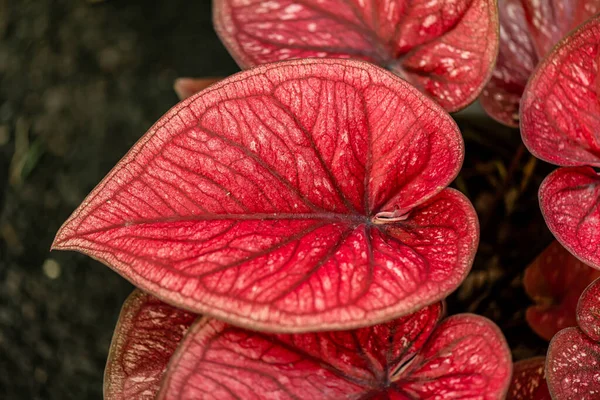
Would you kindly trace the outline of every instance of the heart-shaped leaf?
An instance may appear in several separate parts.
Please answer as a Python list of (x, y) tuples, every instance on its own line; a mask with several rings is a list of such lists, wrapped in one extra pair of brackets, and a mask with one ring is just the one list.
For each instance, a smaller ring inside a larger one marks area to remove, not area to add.
[(598, 95), (598, 57), (600, 53), (600, 15), (591, 19), (563, 40), (546, 58), (539, 66), (528, 85), (521, 106), (521, 131), (524, 143), (535, 156), (552, 163), (563, 166), (582, 166), (587, 165), (600, 166), (600, 105)]
[(504, 0), (498, 2), (500, 25), (500, 41), (498, 57), (492, 77), (484, 89), (480, 98), (481, 104), (489, 115), (504, 124), (515, 127), (519, 126), (519, 104), (528, 80), (538, 63), (563, 36), (600, 10), (600, 0), (546, 0), (542, 1), (526, 0)]
[(370, 325), (404, 315), (444, 298), (458, 286), (470, 269), (478, 240), (478, 222), (471, 204), (460, 192), (444, 188), (458, 174), (464, 150), (460, 132), (448, 114), (404, 81), (378, 67), (358, 61), (312, 59), (273, 64), (235, 75), (180, 103), (157, 122), (89, 196), (58, 232), (53, 248), (79, 250), (106, 263), (135, 284), (171, 304), (254, 329), (293, 332), (349, 328)]
[(203, 90), (222, 79), (224, 78), (178, 78), (174, 84), (174, 89), (180, 100), (186, 99), (194, 94)]
[(576, 314), (576, 309), (579, 298), (584, 289), (600, 275), (600, 271), (587, 266), (576, 258), (559, 243), (555, 241), (550, 245), (526, 269), (523, 282), (527, 294), (535, 301), (536, 305), (529, 307), (526, 313), (526, 319), (532, 329), (544, 339), (549, 340), (558, 332), (564, 328), (577, 325)]
[(548, 176), (542, 184), (539, 191), (539, 197), (541, 209), (548, 227), (563, 246), (585, 263), (600, 270), (600, 176), (590, 167), (569, 167), (567, 168), (560, 168)]
[(593, 400), (598, 399), (600, 392), (600, 344), (592, 340), (577, 327), (565, 328), (555, 336), (550, 343), (547, 355), (546, 376), (548, 387), (553, 399), (568, 400)]
[(485, 318), (468, 314), (453, 316), (436, 325), (441, 316), (442, 304), (435, 304), (408, 316), (383, 324), (351, 331), (271, 335), (244, 330), (206, 317), (192, 327), (173, 358), (162, 386), (158, 399), (199, 399), (203, 398), (234, 399), (365, 399), (386, 398), (401, 399), (426, 398), (463, 399), (467, 398), (502, 399), (508, 387), (512, 368), (510, 353), (502, 335), (495, 325)]
[(293, 58), (323, 57), (363, 59), (385, 67), (406, 79), (432, 97), (448, 111), (456, 111), (468, 105), (477, 97), (490, 75), (498, 49), (498, 19), (495, 0), (419, 1), (390, 0), (385, 2), (374, 0), (270, 0), (214, 0), (214, 23), (219, 36), (242, 68)]
[(513, 368), (513, 373), (511, 383), (508, 391), (507, 400), (551, 400), (546, 381), (544, 376), (545, 362), (545, 357), (536, 357), (527, 359), (514, 363)]
[(135, 290), (124, 303), (112, 341), (104, 377), (104, 400), (120, 400), (153, 399), (158, 392), (162, 377), (169, 361), (182, 338), (197, 316), (188, 312), (174, 308), (143, 292)]
[(596, 342), (600, 342), (600, 278), (594, 282), (590, 284), (582, 294), (577, 307), (577, 318), (580, 329), (589, 337)]

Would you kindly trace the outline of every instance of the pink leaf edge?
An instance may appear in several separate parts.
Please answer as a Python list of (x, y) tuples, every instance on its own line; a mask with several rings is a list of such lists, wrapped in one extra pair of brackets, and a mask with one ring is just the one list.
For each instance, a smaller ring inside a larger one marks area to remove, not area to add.
[(104, 400), (130, 400), (154, 398), (159, 390), (163, 375), (168, 363), (184, 335), (198, 316), (185, 311), (174, 308), (139, 290), (135, 290), (124, 303), (113, 337), (106, 366), (104, 380)]
[(539, 200), (542, 213), (550, 230), (563, 246), (584, 263), (596, 269), (600, 269), (600, 176), (590, 167), (567, 167), (557, 169), (544, 180), (539, 190)]
[(545, 357), (535, 357), (523, 360), (514, 363), (511, 383), (508, 391), (507, 400), (550, 400), (551, 398), (545, 378)]
[(406, 79), (451, 112), (462, 109), (475, 100), (490, 77), (498, 50), (498, 20), (496, 0), (463, 0), (447, 3), (438, 0), (409, 2), (398, 0), (379, 2), (372, 0), (361, 1), (327, 0), (274, 0), (267, 2), (256, 0), (213, 0), (213, 19), (216, 31), (234, 58), (242, 68), (288, 59), (317, 57), (350, 58), (365, 60), (386, 68)]
[(461, 166), (464, 150), (461, 133), (446, 112), (401, 79), (373, 65), (357, 61), (331, 60), (299, 60), (263, 66), (232, 76), (181, 102), (159, 120), (92, 192), (59, 231), (52, 248), (78, 250), (110, 266), (140, 288), (173, 305), (253, 329), (290, 332), (353, 328), (377, 323), (410, 313), (445, 297), (461, 283), (471, 267), (479, 237), (478, 219), (470, 202), (457, 191), (443, 188), (453, 180)]
[(598, 95), (598, 59), (600, 52), (600, 15), (592, 18), (561, 41), (556, 47), (540, 64), (528, 84), (521, 105), (521, 132), (523, 141), (532, 154), (541, 159), (562, 166), (600, 166), (600, 138), (597, 134), (600, 130), (600, 105)]
[(492, 322), (482, 317), (466, 314), (450, 317), (438, 324), (442, 313), (442, 304), (434, 304), (411, 315), (383, 324), (350, 331), (276, 335), (247, 331), (210, 318), (203, 318), (192, 327), (169, 365), (158, 399), (200, 399), (205, 398), (234, 399), (286, 399), (309, 398), (314, 399), (419, 398), (461, 399), (474, 397), (482, 399), (502, 399), (506, 394), (510, 380), (512, 365), (510, 352), (500, 331)]
[(536, 1), (532, 0), (505, 0), (498, 3), (500, 26), (500, 38), (499, 51), (492, 77), (483, 90), (480, 101), (486, 112), (493, 118), (499, 122), (512, 127), (519, 127), (519, 105), (527, 83), (537, 64), (561, 38), (600, 10), (600, 0), (571, 0), (567, 1), (555, 0)]

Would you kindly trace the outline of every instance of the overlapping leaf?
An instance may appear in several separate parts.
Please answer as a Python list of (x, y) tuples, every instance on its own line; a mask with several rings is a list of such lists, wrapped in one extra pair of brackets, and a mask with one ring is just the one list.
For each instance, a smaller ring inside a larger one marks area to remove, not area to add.
[(521, 106), (521, 130), (524, 142), (533, 154), (547, 161), (572, 168), (560, 169), (547, 178), (540, 189), (540, 203), (547, 224), (559, 241), (576, 256), (589, 265), (600, 268), (600, 221), (598, 175), (590, 166), (600, 166), (600, 105), (598, 97), (598, 59), (600, 47), (600, 16), (593, 18), (562, 41), (540, 66), (531, 80)]
[(600, 10), (600, 0), (544, 0), (540, 1), (528, 0), (503, 0), (498, 2), (500, 25), (500, 39), (499, 52), (494, 71), (480, 98), (483, 107), (492, 117), (507, 125), (517, 127), (519, 123), (519, 104), (528, 80), (538, 63), (563, 36), (592, 16)]
[(551, 400), (544, 374), (545, 357), (535, 357), (514, 363), (513, 368), (513, 373), (511, 382), (507, 396), (507, 400)]
[(391, 0), (383, 2), (375, 0), (270, 0), (213, 0), (216, 31), (242, 68), (293, 58), (324, 57), (363, 59), (387, 68), (409, 81), (433, 98), (447, 110), (453, 111), (463, 108), (476, 98), (490, 75), (498, 49), (498, 19), (495, 0), (419, 1)]
[(495, 325), (481, 317), (466, 314), (451, 317), (436, 325), (441, 316), (442, 304), (434, 304), (411, 315), (383, 324), (351, 331), (311, 333), (290, 335), (271, 335), (243, 330), (212, 319), (203, 319), (192, 327), (173, 358), (159, 395), (160, 399), (240, 398), (245, 399), (304, 399), (427, 398), (461, 399), (475, 397), (482, 399), (502, 399), (510, 382), (511, 366), (510, 354), (503, 337)]
[(600, 392), (600, 320), (599, 316), (600, 304), (600, 280), (596, 280), (585, 290), (580, 299), (577, 309), (579, 326), (565, 329), (558, 333), (552, 340), (548, 349), (546, 370), (548, 386), (553, 399), (591, 400), (597, 399)]
[(135, 290), (129, 297), (124, 304), (113, 338), (105, 372), (104, 391), (104, 400), (122, 400), (153, 399), (158, 393), (163, 375), (169, 361), (179, 343), (190, 326), (196, 319), (198, 315), (174, 308), (143, 292)]
[(53, 248), (79, 250), (106, 263), (141, 288), (174, 305), (255, 329), (296, 332), (365, 326), (400, 316), (442, 299), (459, 285), (471, 266), (478, 239), (478, 224), (472, 205), (458, 192), (444, 188), (456, 175), (463, 159), (463, 142), (456, 125), (443, 110), (405, 82), (372, 64), (343, 60), (301, 60), (260, 67), (219, 82), (198, 95), (183, 101), (158, 121), (72, 215), (58, 233)]
[(579, 298), (584, 289), (593, 281), (600, 276), (600, 271), (587, 266), (576, 258), (561, 245), (555, 241), (542, 252), (526, 270), (523, 282), (527, 293), (536, 303), (527, 309), (526, 318), (529, 325), (542, 338), (549, 340), (558, 332), (564, 328), (577, 325), (576, 314), (576, 309)]

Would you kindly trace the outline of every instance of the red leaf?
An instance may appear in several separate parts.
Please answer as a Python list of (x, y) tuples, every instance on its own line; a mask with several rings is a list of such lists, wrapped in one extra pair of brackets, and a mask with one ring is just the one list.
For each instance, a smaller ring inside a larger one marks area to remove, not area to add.
[(348, 328), (369, 325), (403, 315), (444, 298), (459, 285), (470, 268), (478, 239), (478, 225), (474, 210), (464, 195), (445, 187), (455, 177), (463, 159), (463, 141), (453, 120), (440, 108), (402, 80), (368, 63), (339, 60), (300, 60), (255, 68), (220, 82), (177, 105), (153, 127), (78, 208), (58, 233), (53, 248), (79, 250), (108, 264), (139, 287), (176, 306), (255, 329), (292, 332)]
[(561, 245), (555, 241), (542, 252), (526, 270), (523, 282), (528, 295), (535, 301), (536, 305), (529, 307), (526, 313), (526, 319), (530, 326), (538, 335), (547, 340), (551, 339), (556, 333), (564, 328), (577, 325), (576, 316), (577, 303), (582, 292), (590, 283), (600, 276), (600, 272), (584, 264), (576, 258)]
[(548, 387), (553, 399), (567, 400), (597, 400), (600, 392), (600, 379), (598, 379), (600, 372), (600, 345), (588, 338), (579, 328), (573, 327), (562, 330), (550, 342), (547, 356), (546, 375)]
[(508, 391), (507, 400), (549, 400), (551, 399), (545, 379), (544, 375), (545, 357), (535, 357), (514, 363), (513, 370), (512, 380)]
[(498, 19), (495, 0), (459, 0), (451, 2), (418, 0), (410, 2), (397, 0), (386, 1), (364, 0), (272, 0), (268, 2), (260, 0), (215, 0), (214, 5), (214, 21), (217, 32), (240, 66), (244, 68), (286, 59), (315, 57), (354, 58), (366, 60), (387, 68), (413, 83), (449, 111), (455, 111), (465, 107), (475, 99), (490, 76), (498, 48)]
[(589, 337), (596, 342), (600, 342), (600, 279), (597, 279), (596, 281), (590, 284), (582, 294), (577, 307), (577, 318), (580, 329)]
[(178, 78), (174, 84), (174, 89), (179, 98), (182, 100), (187, 98), (198, 92), (202, 91), (211, 85), (224, 78)]
[(560, 168), (547, 177), (540, 187), (539, 194), (541, 210), (549, 228), (565, 248), (585, 263), (600, 270), (600, 176), (590, 167), (571, 167), (569, 168)]
[(105, 400), (129, 400), (154, 398), (158, 392), (163, 374), (170, 359), (179, 343), (197, 315), (171, 307), (155, 298), (136, 289), (124, 303), (113, 338), (105, 372), (104, 393)]
[(600, 166), (600, 138), (597, 134), (600, 130), (600, 106), (597, 89), (598, 61), (600, 46), (600, 15), (593, 18), (564, 39), (546, 58), (539, 66), (528, 85), (521, 105), (521, 133), (526, 146), (537, 157), (555, 164), (565, 166), (582, 166), (587, 165)]
[(271, 335), (243, 330), (206, 317), (193, 326), (173, 358), (159, 395), (159, 399), (239, 398), (244, 399), (349, 399), (386, 398), (501, 399), (507, 391), (511, 372), (511, 357), (503, 337), (495, 325), (485, 318), (467, 314), (450, 317), (434, 328), (441, 315), (441, 304), (435, 304), (416, 313), (384, 324), (351, 331), (314, 333), (287, 335)]
[(480, 98), (482, 105), (489, 115), (500, 122), (513, 127), (519, 127), (519, 103), (528, 80), (538, 63), (563, 36), (600, 10), (600, 0), (547, 0), (543, 1), (525, 0), (505, 0), (498, 3), (500, 24), (500, 43), (498, 56), (492, 77), (486, 86)]

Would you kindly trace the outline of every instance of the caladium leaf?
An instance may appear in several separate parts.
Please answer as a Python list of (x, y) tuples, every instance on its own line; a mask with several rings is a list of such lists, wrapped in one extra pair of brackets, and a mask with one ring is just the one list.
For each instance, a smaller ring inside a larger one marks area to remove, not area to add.
[(536, 305), (529, 307), (526, 313), (526, 319), (532, 329), (544, 339), (549, 340), (558, 332), (564, 328), (577, 325), (576, 314), (576, 308), (581, 294), (588, 285), (600, 276), (600, 271), (590, 267), (580, 261), (555, 240), (526, 269), (523, 282), (527, 294), (535, 301)]
[(600, 393), (600, 344), (590, 338), (577, 327), (571, 327), (563, 330), (556, 335), (550, 343), (547, 355), (546, 376), (548, 387), (553, 399), (567, 400), (597, 400)]
[(224, 78), (178, 78), (174, 84), (174, 89), (180, 100), (186, 99), (194, 94), (203, 90), (222, 79)]
[(455, 178), (464, 156), (463, 140), (454, 122), (442, 109), (403, 80), (371, 64), (354, 60), (295, 60), (264, 66), (233, 76), (180, 103), (157, 122), (74, 213), (57, 234), (53, 248), (79, 250), (109, 265), (135, 284), (171, 304), (254, 329), (293, 332), (348, 328), (369, 325), (405, 315), (445, 297), (459, 285), (471, 266), (478, 240), (478, 222), (472, 206), (462, 194), (444, 187)]
[(590, 167), (569, 167), (567, 168), (560, 168), (548, 176), (542, 184), (539, 191), (539, 197), (541, 209), (548, 227), (563, 246), (585, 263), (600, 270), (600, 176)]
[(544, 372), (545, 362), (545, 357), (535, 357), (516, 362), (513, 366), (513, 373), (511, 383), (508, 391), (507, 400), (551, 400), (546, 381)]
[(590, 284), (582, 294), (577, 307), (577, 318), (580, 329), (589, 337), (596, 342), (600, 342), (600, 278), (594, 282)]
[(259, 0), (214, 0), (214, 22), (217, 32), (234, 58), (242, 68), (293, 58), (325, 57), (362, 59), (385, 67), (406, 79), (433, 98), (448, 111), (456, 111), (468, 105), (477, 97), (490, 75), (498, 49), (498, 19), (495, 0), (419, 1), (390, 0), (385, 2), (374, 0), (272, 0), (267, 2)]
[(104, 377), (104, 399), (109, 400), (120, 400), (153, 399), (158, 392), (163, 374), (171, 357), (179, 343), (190, 326), (196, 319), (197, 315), (172, 307), (141, 291), (135, 290), (125, 302), (112, 341)]
[(429, 398), (458, 399), (472, 398), (489, 399), (502, 399), (508, 387), (511, 373), (511, 357), (503, 336), (494, 324), (482, 317), (467, 314), (450, 317), (436, 326), (441, 316), (442, 304), (434, 304), (411, 315), (376, 326), (349, 331), (310, 333), (289, 335), (258, 333), (241, 329), (213, 319), (204, 318), (192, 327), (171, 361), (158, 398), (163, 399), (198, 399), (205, 398), (234, 399), (343, 399), (391, 398), (396, 399)]
[(502, 0), (498, 2), (500, 22), (500, 41), (498, 57), (492, 77), (483, 91), (480, 100), (482, 105), (489, 115), (504, 124), (515, 127), (519, 126), (519, 104), (529, 78), (539, 62), (561, 38), (600, 10), (600, 0), (571, 0), (567, 1), (555, 0)]
[(521, 106), (521, 132), (525, 144), (532, 153), (543, 160), (562, 166), (600, 166), (600, 105), (598, 95), (598, 57), (600, 53), (600, 16), (596, 16), (568, 36), (553, 50), (539, 66), (528, 85)]

